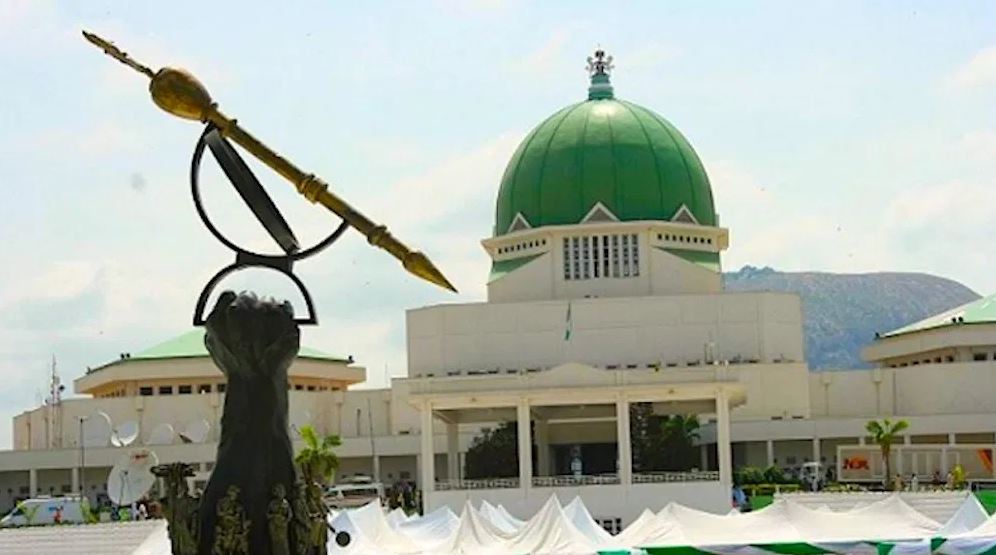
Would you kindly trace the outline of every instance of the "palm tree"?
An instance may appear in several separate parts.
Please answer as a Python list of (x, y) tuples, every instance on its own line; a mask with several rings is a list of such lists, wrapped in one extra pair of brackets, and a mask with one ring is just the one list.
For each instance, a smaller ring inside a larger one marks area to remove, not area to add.
[(891, 489), (891, 462), (890, 457), (892, 444), (897, 440), (900, 433), (909, 427), (909, 423), (904, 420), (899, 420), (894, 422), (889, 419), (883, 419), (882, 421), (872, 420), (866, 423), (866, 431), (871, 435), (872, 441), (880, 447), (885, 469), (885, 475), (884, 477), (886, 489)]
[(341, 438), (337, 435), (328, 435), (320, 439), (314, 428), (307, 424), (298, 430), (306, 446), (296, 455), (295, 462), (300, 469), (303, 481), (307, 484), (317, 483), (323, 485), (332, 477), (339, 464), (339, 459), (332, 449), (341, 445)]
[(690, 414), (688, 415), (674, 415), (666, 419), (662, 424), (662, 430), (664, 439), (674, 439), (683, 444), (691, 445), (700, 438), (699, 432), (700, 424), (696, 415)]

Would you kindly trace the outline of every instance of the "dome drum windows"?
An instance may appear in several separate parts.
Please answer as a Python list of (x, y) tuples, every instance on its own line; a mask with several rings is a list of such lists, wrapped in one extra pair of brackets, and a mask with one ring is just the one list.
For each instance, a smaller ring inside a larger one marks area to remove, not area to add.
[(639, 277), (640, 268), (638, 234), (602, 234), (566, 237), (562, 239), (563, 273), (565, 281), (574, 281), (594, 279)]
[(510, 254), (513, 254), (508, 258), (516, 258), (515, 254), (524, 251), (531, 251), (541, 247), (545, 247), (547, 243), (547, 239), (533, 239), (535, 240), (525, 241), (519, 243), (498, 247), (497, 247), (495, 252), (499, 256)]

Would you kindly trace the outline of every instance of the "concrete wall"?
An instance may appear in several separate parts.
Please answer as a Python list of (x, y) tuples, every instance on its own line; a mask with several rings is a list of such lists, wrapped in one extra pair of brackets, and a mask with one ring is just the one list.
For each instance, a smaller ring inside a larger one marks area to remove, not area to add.
[[(498, 303), (593, 297), (625, 297), (682, 294), (714, 294), (722, 292), (722, 282), (720, 273), (665, 252), (665, 248), (717, 253), (726, 248), (727, 234), (725, 229), (665, 222), (601, 222), (590, 224), (546, 227), (485, 240), (483, 244), (493, 260), (500, 261), (536, 256), (533, 260), (488, 283), (488, 302)], [(586, 279), (565, 279), (563, 239), (599, 237), (600, 242), (607, 235), (637, 236), (638, 250), (638, 275), (613, 277), (595, 276), (593, 270)], [(710, 238), (711, 243), (692, 243), (663, 239), (677, 235)], [(528, 247), (503, 254), (497, 250), (508, 245)]]
[(431, 373), (440, 376), (456, 372), (552, 367), (565, 362), (580, 362), (596, 366), (667, 364), (684, 365), (703, 362), (708, 357), (716, 360), (803, 361), (802, 315), (799, 297), (790, 294), (770, 293), (737, 293), (720, 295), (683, 295), (650, 297), (578, 299), (571, 302), (571, 341), (565, 341), (568, 302), (446, 304), (407, 311), (407, 344), (410, 377)]

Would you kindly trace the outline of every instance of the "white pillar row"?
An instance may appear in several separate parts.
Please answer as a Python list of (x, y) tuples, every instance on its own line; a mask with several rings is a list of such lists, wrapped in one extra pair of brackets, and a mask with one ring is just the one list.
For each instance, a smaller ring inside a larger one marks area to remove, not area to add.
[(775, 462), (774, 449), (774, 440), (766, 440), (766, 458), (768, 467), (774, 466)]
[(532, 440), (530, 430), (530, 410), (528, 400), (524, 398), (519, 401), (517, 408), (518, 455), (519, 467), (519, 480), (520, 488), (527, 489), (531, 487), (532, 483)]
[(430, 402), (424, 401), (420, 411), (421, 428), (420, 473), (420, 484), (423, 494), (423, 503), (426, 511), (430, 510), (427, 495), (433, 491), (435, 479), (433, 433), (433, 419), (432, 406)]
[(717, 458), (720, 482), (725, 485), (731, 487), (733, 483), (732, 468), (732, 454), (731, 445), (729, 405), (727, 393), (725, 389), (720, 389), (717, 393), (716, 401), (717, 419)]
[(624, 486), (629, 486), (632, 482), (632, 460), (631, 441), (630, 418), (630, 405), (627, 399), (623, 398), (616, 401), (617, 433), (618, 472), (620, 483)]
[(458, 424), (454, 422), (447, 422), (446, 426), (447, 446), (447, 478), (452, 481), (456, 481), (460, 479), (459, 460), (459, 447)]
[(73, 467), (71, 470), (71, 491), (76, 492), (80, 492), (80, 476), (78, 467)]
[(36, 497), (38, 493), (38, 476), (37, 469), (31, 468), (29, 471), (29, 497)]
[(551, 466), (551, 457), (549, 441), (549, 423), (545, 420), (537, 419), (535, 423), (536, 446), (537, 452), (537, 467), (535, 472), (537, 476), (549, 476), (553, 474)]
[(821, 462), (821, 442), (819, 437), (813, 437), (812, 440), (812, 462)]

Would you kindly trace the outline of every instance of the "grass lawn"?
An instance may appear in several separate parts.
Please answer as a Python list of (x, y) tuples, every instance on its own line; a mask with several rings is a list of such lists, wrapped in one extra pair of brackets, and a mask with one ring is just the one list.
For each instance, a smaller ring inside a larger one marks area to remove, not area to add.
[(989, 514), (996, 512), (996, 490), (981, 490), (974, 493), (980, 502)]

